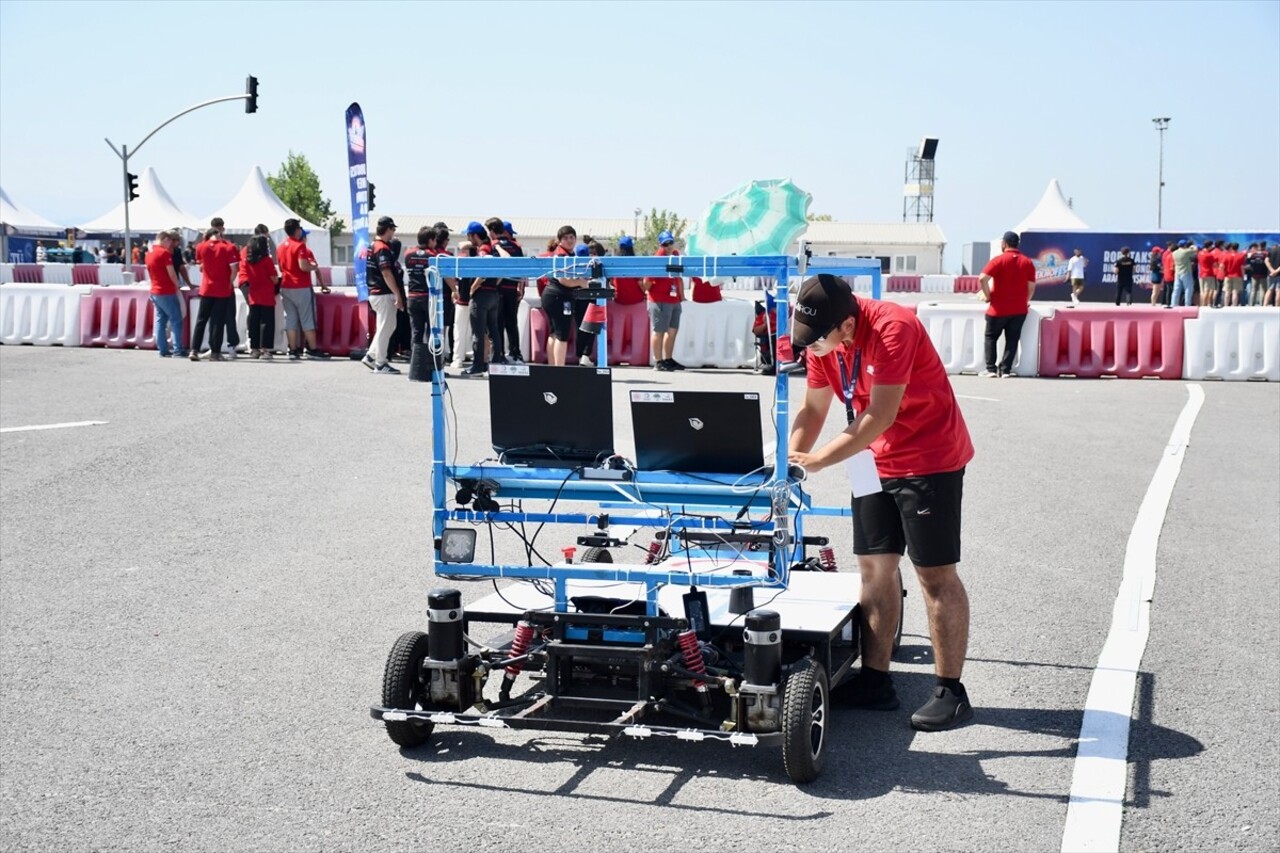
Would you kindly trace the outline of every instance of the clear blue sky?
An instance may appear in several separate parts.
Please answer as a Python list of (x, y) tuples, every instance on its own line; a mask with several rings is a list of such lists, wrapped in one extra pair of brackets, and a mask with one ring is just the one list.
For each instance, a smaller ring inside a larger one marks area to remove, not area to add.
[(522, 3), (33, 3), (0, 1), (0, 183), (13, 197), (54, 221), (85, 222), (120, 200), (119, 162), (102, 140), (133, 144), (166, 117), (200, 100), (240, 92), (249, 72), (261, 79), (260, 112), (247, 116), (239, 103), (217, 106), (182, 118), (149, 141), (137, 165), (153, 165), (177, 203), (201, 217), (230, 199), (253, 164), (273, 171), (291, 148), (307, 155), (321, 176), (323, 190), (349, 219), (342, 112), (352, 100), (362, 103), (368, 126), (369, 168), (381, 211), (510, 216), (630, 216), (633, 208), (668, 207), (694, 220), (709, 201), (749, 178), (788, 176), (814, 195), (813, 211), (849, 220), (900, 220), (904, 153), (926, 133), (940, 137), (935, 217), (948, 236), (947, 267), (957, 267), (961, 243), (996, 237), (1030, 210), (1052, 177), (1058, 178), (1081, 216), (1097, 229), (1144, 230), (1155, 226), (1158, 138), (1150, 118), (1172, 116), (1165, 152), (1165, 226), (1178, 229), (1275, 228), (1280, 224), (1280, 2), (1144, 3)]

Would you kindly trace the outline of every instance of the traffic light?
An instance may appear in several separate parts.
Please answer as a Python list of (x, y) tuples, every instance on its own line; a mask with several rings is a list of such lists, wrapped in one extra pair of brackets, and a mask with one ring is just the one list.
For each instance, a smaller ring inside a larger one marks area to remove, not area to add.
[(368, 201), (367, 208), (370, 212), (375, 209), (375, 186), (372, 182), (368, 182)]
[(246, 94), (248, 97), (245, 104), (245, 112), (251, 114), (257, 112), (258, 81), (256, 77), (252, 76), (248, 76), (246, 82)]
[(126, 173), (126, 187), (129, 201), (133, 201), (139, 199), (138, 190), (138, 175), (131, 173)]

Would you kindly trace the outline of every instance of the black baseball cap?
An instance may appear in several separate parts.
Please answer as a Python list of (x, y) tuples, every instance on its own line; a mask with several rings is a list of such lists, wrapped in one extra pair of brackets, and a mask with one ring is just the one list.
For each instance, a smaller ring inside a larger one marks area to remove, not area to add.
[(382, 216), (377, 222), (377, 227), (380, 229), (388, 227), (393, 228), (397, 228), (396, 224), (392, 218), (388, 216)]
[(1012, 248), (1018, 247), (1020, 242), (1020, 236), (1016, 232), (1010, 231), (1006, 231), (1002, 238), (1003, 242), (1008, 246)]
[(822, 274), (806, 280), (800, 285), (794, 315), (791, 337), (793, 347), (800, 348), (807, 347), (828, 334), (850, 316), (856, 315), (857, 310), (851, 287), (845, 278), (827, 274)]

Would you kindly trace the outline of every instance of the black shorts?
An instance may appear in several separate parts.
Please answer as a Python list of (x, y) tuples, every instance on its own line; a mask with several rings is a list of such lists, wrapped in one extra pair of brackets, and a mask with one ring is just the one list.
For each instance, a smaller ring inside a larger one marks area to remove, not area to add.
[(964, 468), (957, 471), (916, 477), (883, 479), (881, 492), (852, 500), (855, 555), (907, 554), (915, 566), (925, 568), (959, 563), (961, 555), (961, 511)]
[(564, 288), (554, 284), (548, 284), (541, 297), (541, 306), (546, 315), (550, 331), (550, 336), (560, 341), (567, 342), (570, 338), (573, 319), (573, 295), (570, 289)]

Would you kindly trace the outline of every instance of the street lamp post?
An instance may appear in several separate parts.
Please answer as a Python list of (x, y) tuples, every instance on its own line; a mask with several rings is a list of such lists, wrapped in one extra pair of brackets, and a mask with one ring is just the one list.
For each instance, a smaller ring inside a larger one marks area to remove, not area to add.
[(246, 82), (246, 94), (221, 97), (194, 105), (172, 116), (153, 129), (131, 150), (125, 145), (121, 145), (119, 149), (108, 139), (104, 139), (111, 149), (122, 161), (124, 192), (124, 208), (125, 230), (124, 259), (126, 264), (131, 256), (131, 228), (129, 210), (132, 192), (131, 176), (129, 172), (129, 159), (153, 136), (161, 129), (182, 116), (199, 109), (219, 103), (240, 100), (246, 101), (246, 113), (253, 113), (257, 111), (258, 82), (256, 77), (250, 76)]
[(1158, 230), (1162, 228), (1162, 197), (1164, 184), (1163, 177), (1163, 147), (1164, 135), (1171, 120), (1170, 116), (1151, 119), (1160, 136), (1158, 192), (1157, 225)]
[(633, 230), (633, 237), (638, 237), (638, 224), (639, 218), (642, 212), (641, 208), (637, 207), (634, 209)]

